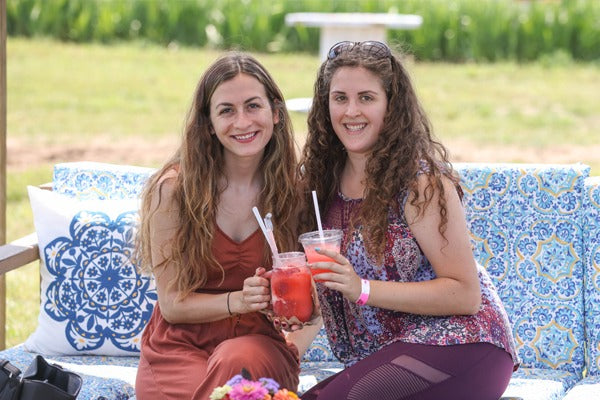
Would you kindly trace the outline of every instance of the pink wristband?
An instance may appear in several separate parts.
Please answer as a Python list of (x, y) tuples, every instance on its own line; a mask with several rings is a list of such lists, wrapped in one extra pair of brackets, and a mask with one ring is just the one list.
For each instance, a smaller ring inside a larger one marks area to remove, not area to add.
[(365, 279), (361, 279), (361, 293), (359, 297), (356, 301), (356, 304), (361, 305), (365, 305), (368, 300), (370, 292), (370, 283), (369, 281)]

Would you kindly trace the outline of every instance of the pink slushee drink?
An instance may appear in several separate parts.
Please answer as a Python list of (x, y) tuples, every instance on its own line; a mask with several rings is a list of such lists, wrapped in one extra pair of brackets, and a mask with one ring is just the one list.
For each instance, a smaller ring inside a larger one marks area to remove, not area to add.
[(309, 321), (313, 313), (312, 286), (312, 277), (310, 271), (306, 265), (306, 261), (305, 254), (301, 252), (290, 252), (286, 253), (280, 253), (278, 260), (273, 260), (274, 265), (271, 277), (271, 290), (273, 309), (275, 315), (289, 319), (296, 317), (300, 322), (305, 322)]
[[(299, 242), (303, 245), (308, 263), (323, 262), (330, 262), (334, 261), (331, 258), (316, 252), (315, 248), (330, 250), (338, 253), (340, 252), (341, 242), (343, 234), (342, 230), (323, 230), (323, 238), (318, 231), (308, 232), (299, 236)], [(329, 271), (325, 269), (310, 269), (313, 275)]]

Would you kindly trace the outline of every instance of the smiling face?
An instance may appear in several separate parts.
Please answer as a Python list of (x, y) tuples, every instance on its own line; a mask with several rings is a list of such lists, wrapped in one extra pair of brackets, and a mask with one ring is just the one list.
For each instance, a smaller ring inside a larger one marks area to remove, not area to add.
[(360, 67), (342, 67), (335, 72), (331, 81), (329, 95), (329, 111), (334, 131), (348, 152), (363, 155), (369, 154), (377, 140), (383, 124), (388, 102), (386, 94), (380, 79), (367, 69)]
[(273, 127), (279, 120), (277, 114), (273, 111), (264, 87), (256, 78), (242, 73), (233, 78), (222, 83), (215, 89), (210, 102), (210, 120), (216, 136), (223, 146), (226, 159), (231, 156), (243, 158), (258, 156), (262, 156), (265, 147), (273, 135)]

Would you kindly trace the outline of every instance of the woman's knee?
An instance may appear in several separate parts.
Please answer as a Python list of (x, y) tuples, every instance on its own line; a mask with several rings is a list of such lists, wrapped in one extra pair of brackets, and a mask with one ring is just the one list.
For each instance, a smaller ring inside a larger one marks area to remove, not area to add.
[(247, 335), (226, 340), (217, 346), (209, 359), (209, 368), (216, 368), (220, 366), (227, 365), (231, 369), (239, 371), (243, 368), (249, 369), (251, 366), (260, 365), (273, 357), (273, 344), (265, 337), (261, 335)]

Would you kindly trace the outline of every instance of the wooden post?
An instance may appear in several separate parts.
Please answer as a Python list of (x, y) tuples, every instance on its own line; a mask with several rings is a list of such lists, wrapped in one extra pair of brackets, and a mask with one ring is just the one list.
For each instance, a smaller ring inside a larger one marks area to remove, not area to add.
[[(7, 76), (6, 69), (7, 65), (6, 42), (7, 35), (6, 0), (0, 0), (0, 245), (6, 243), (6, 154), (6, 130), (7, 126), (6, 119), (6, 108)], [(6, 285), (5, 274), (0, 274), (0, 349), (4, 349), (6, 344), (5, 336), (6, 332)]]

